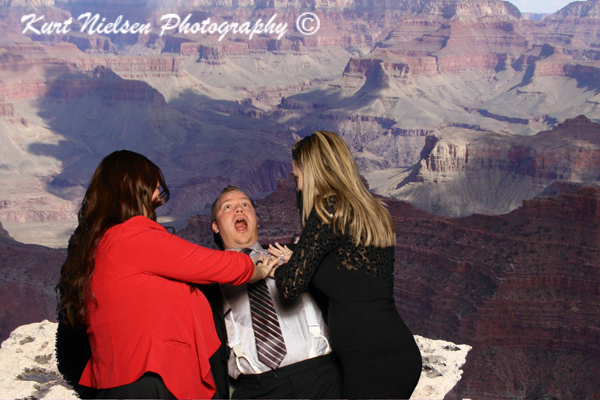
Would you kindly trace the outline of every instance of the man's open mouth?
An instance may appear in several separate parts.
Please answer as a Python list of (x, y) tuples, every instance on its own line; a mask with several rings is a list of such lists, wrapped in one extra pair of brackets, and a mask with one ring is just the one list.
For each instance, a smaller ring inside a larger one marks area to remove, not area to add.
[(240, 232), (247, 230), (248, 226), (247, 222), (244, 218), (240, 217), (236, 219), (235, 224), (235, 229)]

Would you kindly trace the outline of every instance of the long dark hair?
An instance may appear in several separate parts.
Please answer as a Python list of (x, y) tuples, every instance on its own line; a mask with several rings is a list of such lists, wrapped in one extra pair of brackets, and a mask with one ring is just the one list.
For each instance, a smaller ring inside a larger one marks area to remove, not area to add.
[[(166, 203), (171, 196), (161, 170), (151, 161), (143, 155), (127, 150), (120, 150), (112, 153), (103, 159), (94, 172), (78, 213), (78, 226), (69, 241), (67, 258), (61, 269), (61, 274), (57, 288), (60, 292), (59, 308), (63, 321), (71, 328), (79, 329), (84, 326), (88, 309), (87, 302), (93, 295), (90, 290), (90, 282), (94, 268), (95, 251), (103, 234), (111, 227), (124, 222), (135, 216), (143, 215), (156, 221), (155, 208)], [(152, 197), (158, 185), (162, 192), (153, 202)]]

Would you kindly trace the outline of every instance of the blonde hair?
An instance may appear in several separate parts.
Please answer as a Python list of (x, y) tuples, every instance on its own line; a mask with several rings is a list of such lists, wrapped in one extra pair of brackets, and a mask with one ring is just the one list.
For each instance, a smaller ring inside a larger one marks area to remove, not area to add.
[[(331, 132), (325, 131), (316, 131), (311, 135), (296, 142), (292, 149), (292, 158), (303, 175), (302, 204), (302, 225), (304, 225), (314, 205), (320, 218), (325, 222), (332, 221), (334, 230), (338, 230), (343, 234), (348, 230), (356, 245), (383, 247), (393, 246), (395, 242), (395, 233), (392, 219), (383, 202), (375, 199), (365, 186), (360, 177), (356, 163), (348, 147), (341, 137)], [(336, 209), (334, 215), (330, 215), (326, 210), (323, 199), (334, 194), (337, 200)]]

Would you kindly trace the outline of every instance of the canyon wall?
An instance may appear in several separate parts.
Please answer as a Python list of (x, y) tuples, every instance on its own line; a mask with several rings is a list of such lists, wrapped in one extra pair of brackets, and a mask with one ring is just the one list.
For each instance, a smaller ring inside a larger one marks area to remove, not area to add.
[(425, 144), (420, 155), (421, 160), (412, 167), (374, 185), (377, 193), (408, 201), (421, 209), (450, 216), (463, 216), (475, 213), (502, 214), (518, 208), (524, 199), (530, 199), (544, 192), (545, 188), (557, 181), (596, 186), (600, 180), (600, 124), (592, 122), (584, 116), (565, 121), (552, 130), (525, 137), (496, 134), (490, 132), (477, 134), (466, 141), (461, 131), (429, 134), (425, 139)]

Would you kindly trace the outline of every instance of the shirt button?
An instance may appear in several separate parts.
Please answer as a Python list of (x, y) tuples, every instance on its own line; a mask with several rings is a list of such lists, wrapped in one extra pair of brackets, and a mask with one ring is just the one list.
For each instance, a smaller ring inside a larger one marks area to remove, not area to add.
[(274, 372), (273, 377), (277, 378), (278, 376), (277, 372)]

